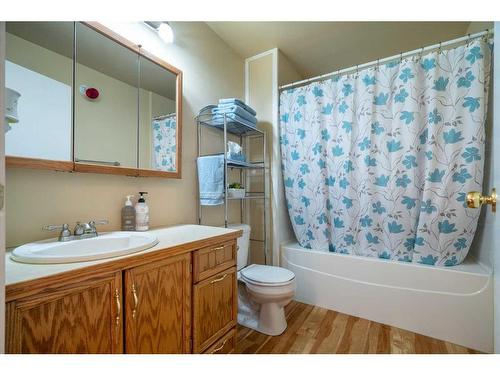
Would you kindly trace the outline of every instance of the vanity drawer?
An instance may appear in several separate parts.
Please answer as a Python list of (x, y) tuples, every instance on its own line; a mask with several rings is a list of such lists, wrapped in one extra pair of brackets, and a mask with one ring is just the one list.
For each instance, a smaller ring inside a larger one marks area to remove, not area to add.
[(237, 319), (238, 296), (237, 290), (236, 267), (232, 267), (214, 276), (204, 280), (194, 285), (193, 290), (193, 353), (202, 353), (217, 342), (230, 330), (236, 327)]
[(230, 354), (235, 352), (236, 346), (237, 332), (236, 328), (233, 328), (213, 345), (203, 352), (203, 354)]
[(195, 283), (217, 274), (220, 272), (236, 265), (236, 241), (230, 241), (195, 251), (193, 255), (193, 278)]

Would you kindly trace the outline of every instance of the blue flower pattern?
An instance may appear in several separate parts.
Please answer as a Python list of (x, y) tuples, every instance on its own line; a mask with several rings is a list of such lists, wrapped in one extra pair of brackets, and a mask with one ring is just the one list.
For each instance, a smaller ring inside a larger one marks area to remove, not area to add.
[(176, 115), (172, 114), (160, 120), (153, 120), (152, 125), (152, 137), (153, 153), (152, 158), (154, 169), (164, 171), (176, 171), (176, 158), (177, 154), (176, 145), (176, 134), (177, 130), (176, 123)]
[(403, 121), (407, 125), (411, 124), (414, 120), (414, 112), (405, 111), (401, 111), (401, 116), (398, 118)]
[[(452, 266), (461, 263), (467, 254), (475, 232), (479, 211), (466, 208), (465, 197), (467, 191), (481, 191), (485, 139), (484, 124), (490, 72), (491, 50), (487, 44), (480, 40), (441, 53), (433, 52), (416, 61), (397, 61), (372, 69), (367, 69), (356, 75), (346, 75), (281, 92), (280, 101), (280, 135), (287, 206), (297, 239), (304, 248), (437, 266)], [(421, 99), (429, 100), (424, 106)]]
[(468, 71), (465, 75), (465, 76), (459, 78), (457, 82), (457, 87), (459, 87), (470, 88), (475, 78), (471, 71)]

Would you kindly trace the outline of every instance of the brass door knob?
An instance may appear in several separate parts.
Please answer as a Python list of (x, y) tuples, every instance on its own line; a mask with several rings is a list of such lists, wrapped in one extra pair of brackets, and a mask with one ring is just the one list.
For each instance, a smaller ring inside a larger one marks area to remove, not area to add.
[(485, 204), (491, 204), (492, 208), (492, 212), (496, 212), (496, 202), (497, 196), (495, 187), (493, 188), (491, 194), (492, 195), (483, 195), (479, 192), (474, 191), (467, 193), (466, 201), (469, 208), (478, 208)]

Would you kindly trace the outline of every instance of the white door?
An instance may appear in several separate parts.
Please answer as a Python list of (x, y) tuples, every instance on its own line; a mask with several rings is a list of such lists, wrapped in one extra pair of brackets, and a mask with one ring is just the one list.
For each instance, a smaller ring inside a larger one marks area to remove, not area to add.
[[(471, 252), (480, 262), (493, 270), (494, 278), (494, 283), (493, 302), (491, 307), (494, 311), (493, 316), (492, 329), (494, 330), (493, 339), (494, 349), (495, 353), (500, 353), (500, 203), (499, 201), (496, 214), (492, 212), (491, 205), (483, 206), (476, 233), (474, 242), (471, 248)], [(486, 146), (483, 188), (483, 194), (490, 194), (492, 188), (496, 188), (498, 194), (500, 191), (500, 100), (494, 100), (495, 96), (500, 95), (500, 48), (494, 48), (493, 65), (493, 74), (491, 78), (490, 85), (488, 105), (488, 115), (486, 121)], [(495, 29), (494, 44), (500, 47), (500, 22), (495, 22)]]

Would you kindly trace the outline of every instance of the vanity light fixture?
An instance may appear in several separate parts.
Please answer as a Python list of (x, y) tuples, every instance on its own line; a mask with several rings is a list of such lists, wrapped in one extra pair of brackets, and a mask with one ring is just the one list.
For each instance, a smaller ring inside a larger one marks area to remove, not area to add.
[(164, 42), (168, 44), (173, 43), (174, 39), (174, 35), (173, 30), (169, 23), (165, 21), (144, 21), (144, 23), (158, 33), (158, 35)]

